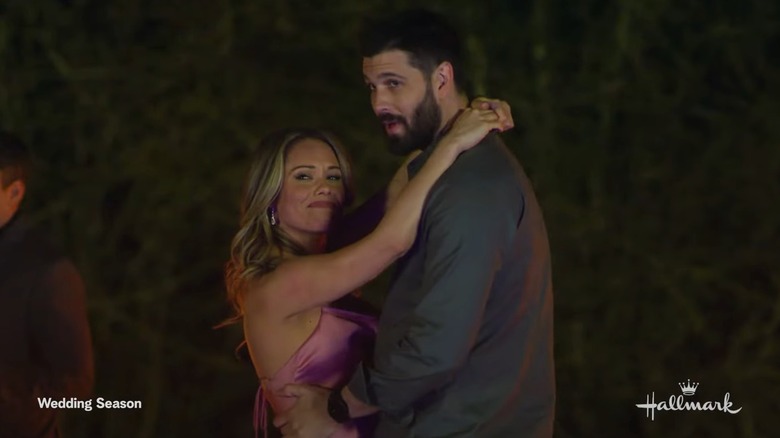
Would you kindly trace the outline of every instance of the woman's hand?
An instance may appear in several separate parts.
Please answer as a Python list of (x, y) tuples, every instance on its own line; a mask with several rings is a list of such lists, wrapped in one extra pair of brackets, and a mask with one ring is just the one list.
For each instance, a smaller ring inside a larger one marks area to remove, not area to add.
[(439, 147), (443, 149), (449, 150), (457, 154), (469, 149), (477, 144), (490, 132), (494, 130), (499, 132), (503, 131), (503, 126), (506, 122), (494, 111), (490, 109), (480, 109), (466, 108), (460, 113), (450, 129), (442, 139)]
[[(462, 152), (476, 145), (491, 131), (503, 132), (513, 128), (514, 124), (509, 104), (502, 100), (480, 97), (473, 100), (470, 107), (462, 111), (458, 116), (447, 133), (442, 139), (436, 149), (443, 149), (453, 159)], [(387, 187), (385, 208), (389, 209), (408, 182), (407, 165), (422, 151), (416, 150), (408, 156), (393, 177)]]
[(472, 100), (470, 107), (473, 109), (489, 109), (495, 111), (499, 118), (499, 121), (502, 126), (502, 132), (513, 128), (514, 124), (511, 112), (511, 108), (507, 102), (497, 99), (492, 99), (484, 97), (479, 97)]

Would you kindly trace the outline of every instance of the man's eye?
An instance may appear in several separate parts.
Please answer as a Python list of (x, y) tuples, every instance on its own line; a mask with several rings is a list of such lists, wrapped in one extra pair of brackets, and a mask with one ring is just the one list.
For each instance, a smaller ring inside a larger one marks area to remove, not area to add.
[(400, 82), (396, 80), (390, 80), (387, 82), (387, 86), (390, 88), (395, 88), (399, 86), (400, 84)]
[(375, 91), (376, 87), (372, 84), (366, 84), (367, 88), (372, 92)]

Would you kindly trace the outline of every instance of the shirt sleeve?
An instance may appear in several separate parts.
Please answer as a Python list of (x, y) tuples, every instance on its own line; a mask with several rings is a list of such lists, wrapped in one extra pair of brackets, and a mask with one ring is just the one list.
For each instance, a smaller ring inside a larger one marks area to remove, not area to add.
[(399, 341), (387, 346), (377, 346), (373, 366), (362, 363), (349, 385), (350, 391), (361, 400), (376, 406), (392, 417), (399, 418), (408, 415), (414, 403), (448, 382), (464, 361), (475, 341), (495, 274), (500, 267), (502, 250), (511, 240), (517, 226), (519, 209), (506, 205), (506, 197), (476, 184), (457, 193), (440, 191), (430, 198), (426, 219), (420, 232), (425, 234), (425, 258), (421, 286), (418, 292), (422, 297), (420, 302), (405, 318), (405, 332)]
[(33, 394), (54, 397), (86, 397), (91, 393), (94, 379), (94, 368), (91, 338), (86, 308), (86, 300), (84, 286), (80, 276), (71, 262), (65, 259), (61, 259), (48, 268), (32, 296), (30, 314), (31, 345), (35, 353), (41, 360), (43, 369), (39, 370), (32, 383)]

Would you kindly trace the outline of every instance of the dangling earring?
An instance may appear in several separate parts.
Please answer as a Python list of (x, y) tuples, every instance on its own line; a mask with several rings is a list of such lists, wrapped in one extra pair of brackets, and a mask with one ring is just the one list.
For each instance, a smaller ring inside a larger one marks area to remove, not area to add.
[(269, 218), (271, 226), (275, 226), (279, 223), (278, 222), (276, 215), (276, 210), (274, 207), (270, 207), (272, 208), (269, 208)]

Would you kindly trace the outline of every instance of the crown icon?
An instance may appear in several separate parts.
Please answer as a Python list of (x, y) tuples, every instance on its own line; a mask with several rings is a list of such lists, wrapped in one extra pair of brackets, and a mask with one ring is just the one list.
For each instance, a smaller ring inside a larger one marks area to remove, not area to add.
[(690, 379), (687, 379), (687, 382), (680, 382), (679, 385), (682, 391), (685, 396), (690, 396), (695, 394), (697, 387), (698, 389), (699, 383), (697, 382), (691, 382)]

